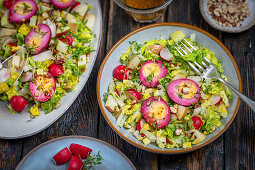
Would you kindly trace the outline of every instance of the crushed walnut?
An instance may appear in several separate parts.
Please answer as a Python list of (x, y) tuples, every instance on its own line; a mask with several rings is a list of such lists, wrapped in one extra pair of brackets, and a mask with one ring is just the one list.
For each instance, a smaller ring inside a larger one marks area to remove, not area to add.
[(208, 7), (209, 13), (218, 25), (225, 27), (240, 27), (245, 19), (250, 15), (249, 9), (246, 0), (209, 0), (207, 5)]

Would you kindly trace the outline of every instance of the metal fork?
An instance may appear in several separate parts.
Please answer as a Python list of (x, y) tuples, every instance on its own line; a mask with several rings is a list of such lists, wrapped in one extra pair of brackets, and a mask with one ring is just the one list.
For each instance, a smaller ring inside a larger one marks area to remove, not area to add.
[[(223, 79), (220, 75), (215, 65), (212, 63), (211, 63), (205, 56), (204, 61), (201, 62), (201, 66), (199, 63), (195, 62), (191, 62), (187, 61), (187, 62), (189, 65), (197, 74), (206, 79), (216, 79), (222, 82), (223, 83), (238, 95), (253, 111), (254, 113), (255, 111), (255, 102), (247, 97), (241, 93), (235, 88), (230, 84)], [(189, 54), (187, 53), (192, 53), (193, 50), (197, 50), (197, 48), (195, 47), (185, 39), (183, 39), (178, 43), (182, 44), (183, 48), (178, 44), (175, 47), (175, 48), (180, 55), (183, 56)]]

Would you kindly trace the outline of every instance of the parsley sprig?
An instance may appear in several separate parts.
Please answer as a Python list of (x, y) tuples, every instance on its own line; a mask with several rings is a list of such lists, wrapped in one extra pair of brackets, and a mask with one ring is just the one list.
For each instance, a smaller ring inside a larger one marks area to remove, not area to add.
[(90, 155), (84, 162), (83, 160), (83, 170), (87, 170), (91, 168), (96, 169), (95, 166), (95, 165), (103, 163), (101, 162), (103, 159), (101, 155), (100, 156), (100, 152), (99, 150), (98, 154), (94, 155)]

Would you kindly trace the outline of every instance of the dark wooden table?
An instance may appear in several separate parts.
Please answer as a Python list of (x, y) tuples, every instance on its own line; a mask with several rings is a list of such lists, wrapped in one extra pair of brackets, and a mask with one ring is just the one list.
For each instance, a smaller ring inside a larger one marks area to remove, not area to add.
[[(241, 103), (237, 116), (227, 131), (212, 143), (199, 150), (187, 154), (175, 155), (160, 155), (147, 152), (133, 146), (121, 139), (110, 127), (105, 120), (99, 108), (96, 95), (96, 84), (97, 74), (101, 63), (108, 50), (122, 37), (132, 31), (145, 25), (136, 23), (122, 10), (114, 4), (112, 0), (101, 0), (102, 11), (103, 15), (103, 28), (102, 39), (99, 53), (92, 73), (85, 87), (77, 99), (63, 116), (51, 126), (42, 132), (27, 138), (15, 140), (0, 140), (0, 169), (10, 170), (15, 168), (18, 163), (31, 149), (48, 140), (63, 136), (74, 135), (81, 135), (94, 137), (105, 141), (113, 145), (122, 151), (133, 163), (137, 169), (232, 169), (255, 169), (255, 128), (254, 124), (255, 120), (255, 114), (245, 104)], [(174, 0), (163, 17), (157, 22), (174, 22), (190, 24), (202, 28), (220, 39), (227, 47), (234, 56), (240, 70), (243, 84), (243, 93), (251, 98), (255, 101), (255, 27), (245, 32), (237, 34), (231, 34), (220, 32), (210, 27), (201, 16), (199, 9), (199, 0)]]

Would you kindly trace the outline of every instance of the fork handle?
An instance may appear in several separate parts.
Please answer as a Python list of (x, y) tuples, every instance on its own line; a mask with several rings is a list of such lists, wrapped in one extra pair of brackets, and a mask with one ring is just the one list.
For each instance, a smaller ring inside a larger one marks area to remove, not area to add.
[(253, 111), (254, 113), (255, 111), (255, 102), (244, 95), (235, 88), (230, 84), (223, 79), (222, 78), (218, 78), (218, 80), (219, 80), (223, 83), (233, 91), (247, 104)]

